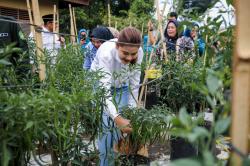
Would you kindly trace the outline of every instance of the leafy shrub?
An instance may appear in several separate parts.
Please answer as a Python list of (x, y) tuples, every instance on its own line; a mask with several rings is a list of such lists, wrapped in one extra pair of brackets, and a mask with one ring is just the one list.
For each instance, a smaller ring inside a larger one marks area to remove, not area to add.
[(204, 74), (203, 69), (201, 65), (197, 63), (193, 64), (186, 64), (178, 62), (172, 61), (168, 63), (163, 65), (163, 73), (169, 73), (161, 80), (160, 84), (161, 94), (161, 102), (165, 104), (175, 112), (178, 112), (180, 108), (185, 107), (188, 111), (189, 112), (193, 112), (197, 110), (201, 110), (204, 109), (205, 105), (205, 99), (203, 95), (194, 89), (192, 85), (195, 84), (202, 84), (204, 81), (203, 77)]

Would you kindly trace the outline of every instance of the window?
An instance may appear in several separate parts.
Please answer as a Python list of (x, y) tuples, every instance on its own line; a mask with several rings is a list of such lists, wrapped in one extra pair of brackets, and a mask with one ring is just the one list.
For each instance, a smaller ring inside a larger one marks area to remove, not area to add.
[(16, 9), (12, 8), (1, 7), (0, 5), (0, 15), (9, 16), (11, 16), (18, 20), (24, 20), (29, 21), (29, 17), (28, 12), (27, 10)]

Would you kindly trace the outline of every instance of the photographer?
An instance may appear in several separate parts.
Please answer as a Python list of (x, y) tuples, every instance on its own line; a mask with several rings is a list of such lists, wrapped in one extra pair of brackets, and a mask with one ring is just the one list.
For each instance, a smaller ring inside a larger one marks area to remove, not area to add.
[(82, 50), (84, 50), (89, 42), (89, 40), (87, 38), (87, 30), (85, 29), (81, 29), (78, 34), (78, 42), (81, 46)]

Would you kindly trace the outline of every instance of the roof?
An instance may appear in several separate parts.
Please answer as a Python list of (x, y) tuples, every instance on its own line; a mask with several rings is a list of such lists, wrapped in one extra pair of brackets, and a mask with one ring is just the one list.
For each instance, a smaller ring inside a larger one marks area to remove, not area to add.
[(91, 0), (63, 0), (66, 2), (71, 3), (77, 5), (77, 4), (80, 5), (89, 5), (89, 1)]

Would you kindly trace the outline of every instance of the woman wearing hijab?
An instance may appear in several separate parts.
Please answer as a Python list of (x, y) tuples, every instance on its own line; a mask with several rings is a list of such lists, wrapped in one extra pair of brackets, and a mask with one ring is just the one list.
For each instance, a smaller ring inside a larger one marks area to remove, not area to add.
[(176, 49), (176, 61), (184, 61), (191, 60), (191, 61), (195, 58), (194, 45), (194, 41), (192, 35), (191, 30), (187, 28), (188, 29), (185, 29), (182, 36), (177, 40)]
[(86, 55), (84, 61), (83, 68), (87, 70), (89, 70), (94, 59), (96, 55), (96, 53), (99, 47), (106, 41), (114, 38), (114, 37), (110, 30), (106, 27), (100, 26), (101, 27), (94, 28), (90, 36), (91, 40), (91, 41), (86, 47)]
[(178, 37), (178, 22), (175, 20), (169, 20), (169, 22), (167, 24), (166, 28), (164, 32), (165, 41), (166, 45), (167, 53), (170, 54), (170, 58), (173, 59), (172, 57), (174, 56), (175, 57), (176, 48), (176, 44)]
[[(164, 31), (164, 36), (165, 40), (164, 40), (166, 45), (167, 53), (173, 55), (175, 53), (176, 49), (176, 42), (178, 38), (178, 24), (177, 20), (173, 19), (171, 20), (169, 20)], [(153, 44), (155, 41), (157, 39), (153, 37), (152, 32), (153, 31), (152, 26), (153, 28), (152, 23), (150, 24), (149, 22), (149, 38), (150, 44)], [(159, 52), (159, 50), (156, 51)]]
[(89, 41), (87, 37), (87, 30), (85, 29), (81, 29), (78, 34), (78, 42), (81, 46), (82, 50), (84, 50), (89, 42)]
[[(176, 46), (177, 52), (177, 60), (180, 61), (186, 60), (190, 60), (192, 61), (197, 55), (201, 56), (204, 54), (205, 48), (205, 43), (201, 36), (199, 32), (199, 26), (197, 23), (193, 23), (191, 27), (184, 30), (183, 35), (183, 36), (178, 39), (177, 44), (177, 48)], [(197, 49), (197, 50), (195, 49), (196, 47)]]

